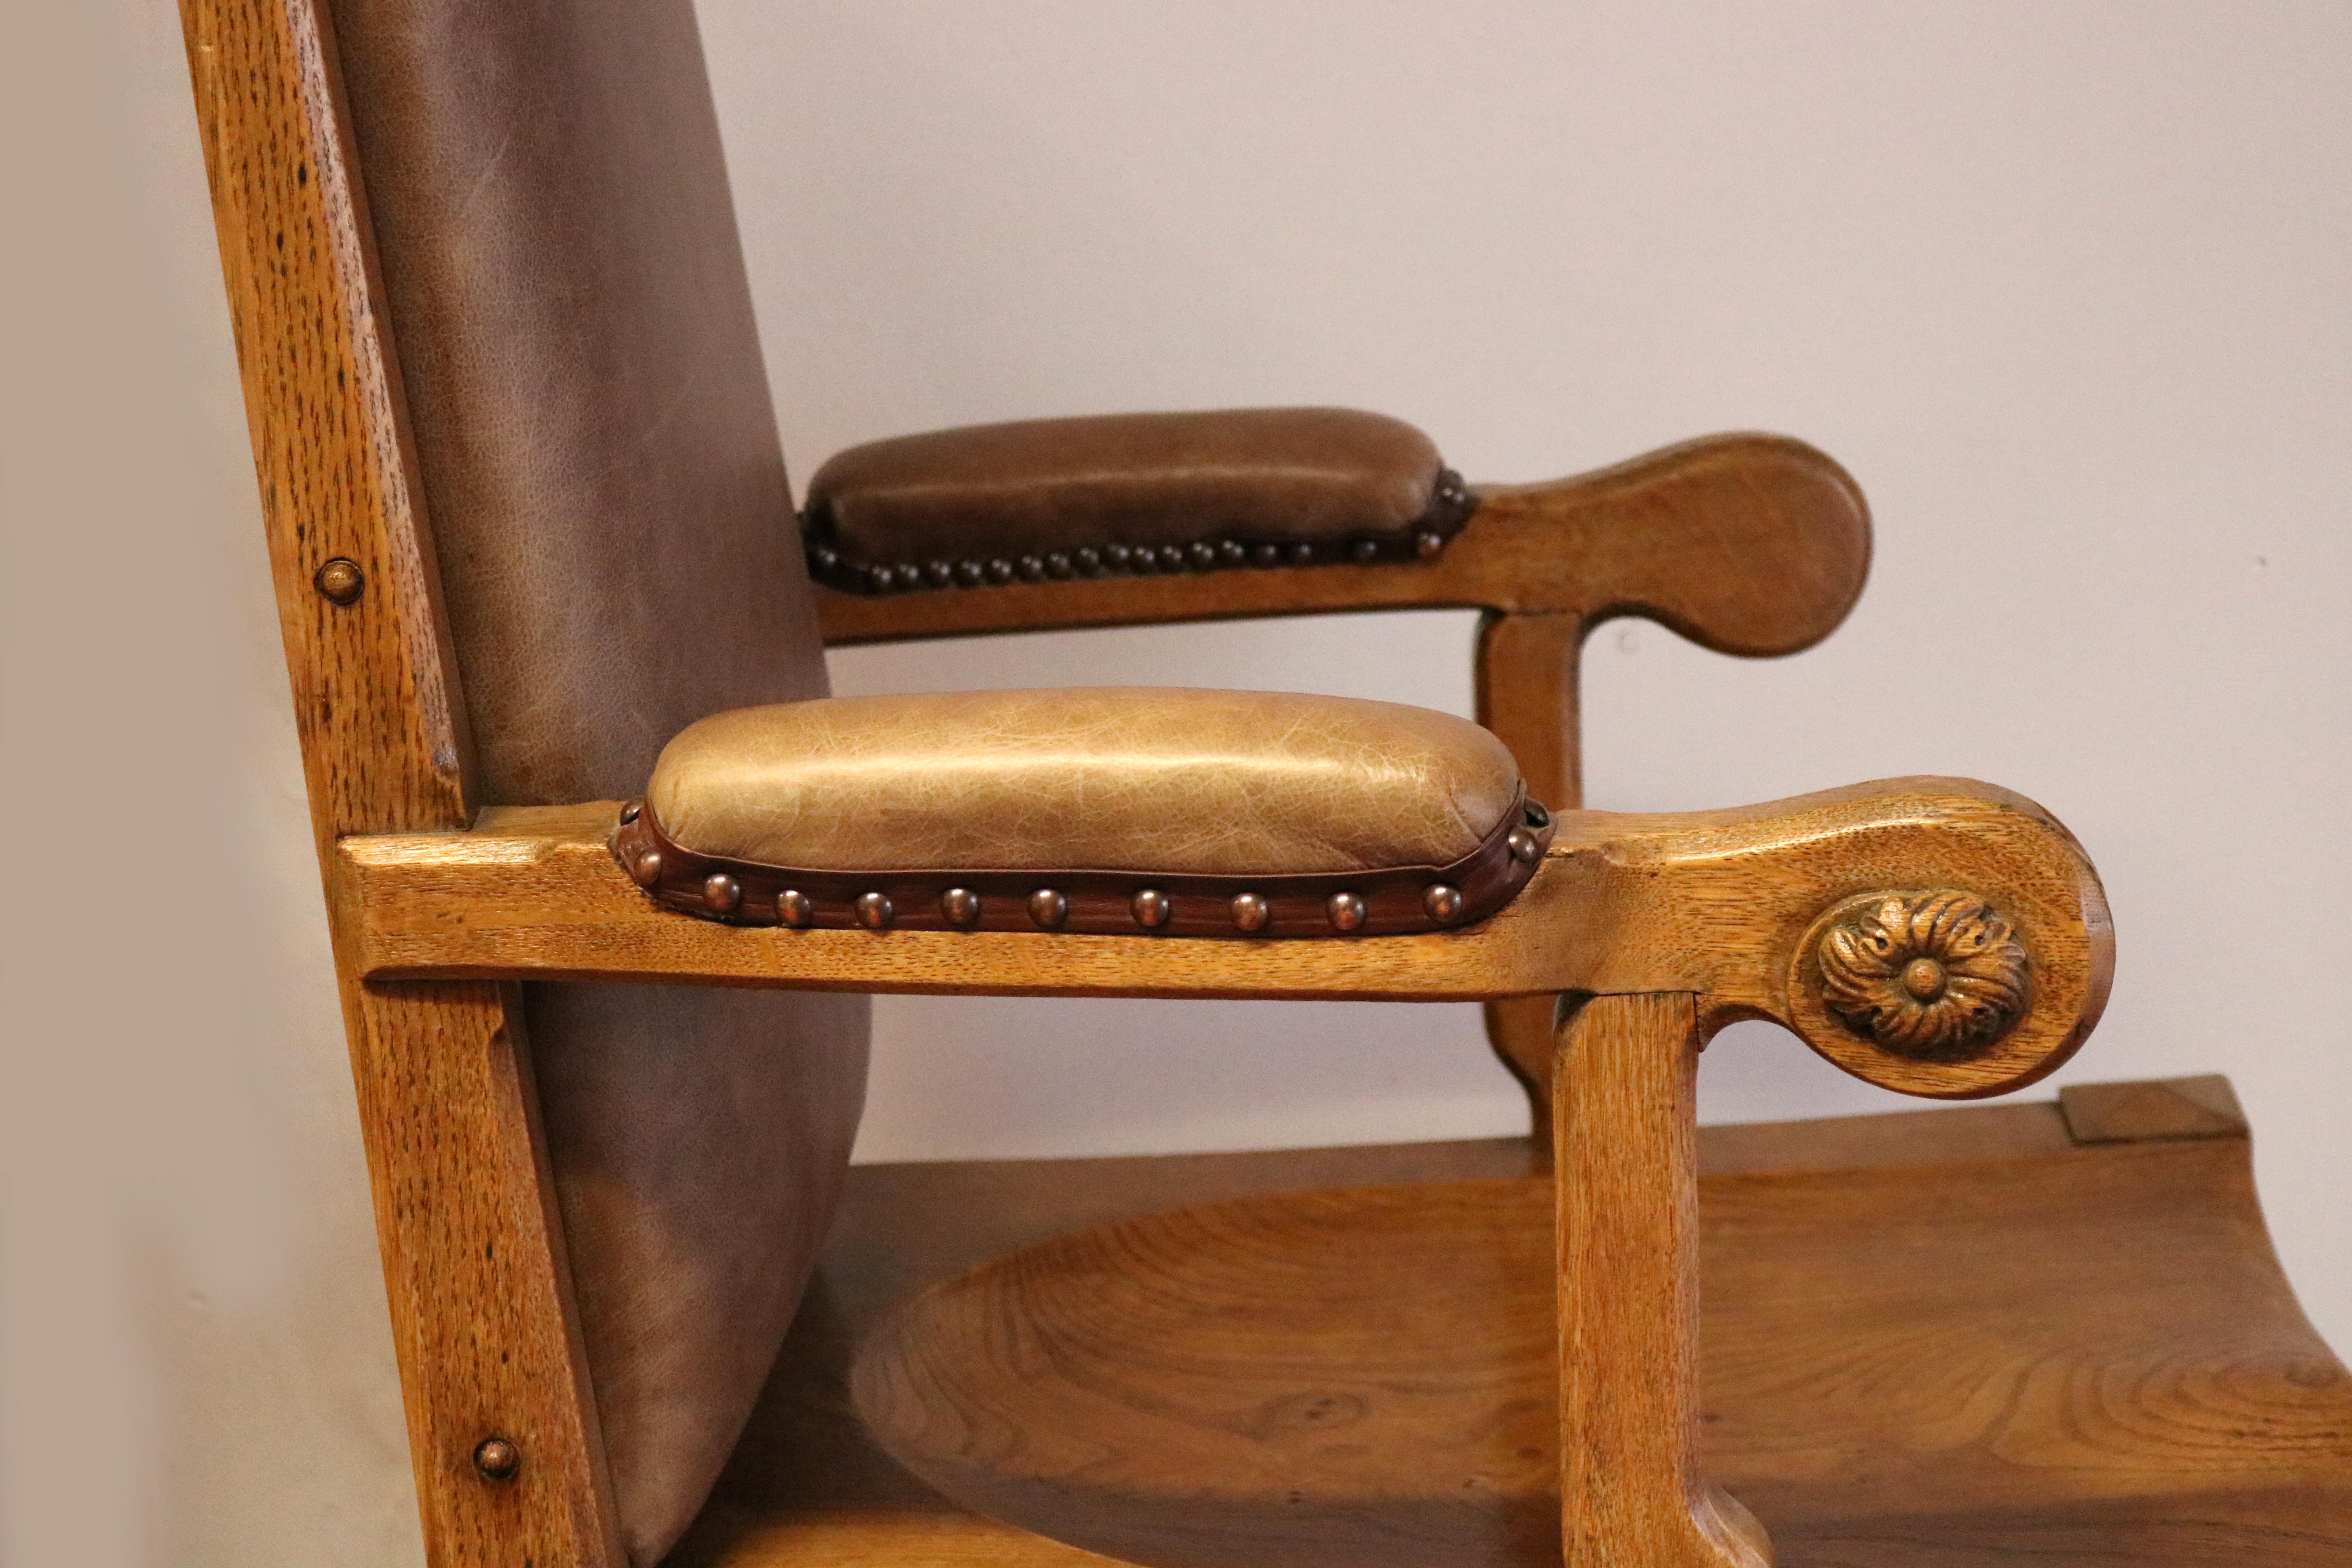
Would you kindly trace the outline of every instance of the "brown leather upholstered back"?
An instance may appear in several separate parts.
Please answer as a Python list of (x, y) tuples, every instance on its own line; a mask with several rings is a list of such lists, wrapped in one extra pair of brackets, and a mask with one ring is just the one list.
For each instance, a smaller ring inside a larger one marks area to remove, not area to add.
[[(333, 0), (338, 43), (478, 759), (480, 799), (516, 805), (623, 796), (641, 787), (667, 739), (716, 709), (823, 695), (824, 675), (690, 0)], [(772, 1359), (828, 1215), (863, 1095), (866, 1016), (863, 999), (607, 987), (536, 987), (528, 1010), (586, 1341), (626, 1537), (639, 1563), (659, 1556), (699, 1504)]]

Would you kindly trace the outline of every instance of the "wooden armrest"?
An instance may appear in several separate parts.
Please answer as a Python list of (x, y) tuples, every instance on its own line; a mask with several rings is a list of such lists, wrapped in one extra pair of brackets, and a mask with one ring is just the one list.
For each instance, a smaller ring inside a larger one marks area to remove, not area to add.
[[(1754, 807), (1670, 816), (1564, 812), (1540, 868), (1515, 902), (1478, 926), (1443, 933), (1291, 942), (1005, 931), (812, 930), (718, 925), (659, 910), (622, 873), (609, 848), (620, 803), (491, 810), (470, 833), (343, 837), (335, 847), (331, 881), (359, 972), (372, 981), (440, 977), (639, 981), (937, 994), (1470, 1000), (1527, 994), (1696, 993), (1707, 1028), (1743, 1016), (1775, 1018), (1849, 1072), (1903, 1092), (1957, 1099), (2003, 1092), (2043, 1075), (2068, 1058), (2095, 1024), (2106, 993), (2112, 939), (2095, 873), (2064, 828), (2029, 800), (1968, 780), (1913, 779), (1869, 784)], [(1890, 900), (1916, 910), (1945, 889), (1955, 899), (1909, 933)], [(1932, 977), (1953, 1006), (1920, 1002)]]
[(1844, 469), (1813, 447), (1786, 437), (1745, 434), (1705, 437), (1584, 475), (1533, 485), (1474, 488), (1479, 507), (1446, 546), (1428, 560), (1042, 581), (869, 596), (816, 588), (823, 636), (832, 646), (1042, 629), (1418, 607), (1471, 607), (1514, 614), (1569, 613), (1590, 622), (1622, 614), (1651, 616), (1712, 650), (1748, 656), (1782, 655), (1811, 645), (1835, 627), (1859, 595), (1869, 565), (1870, 529), (1866, 503)]

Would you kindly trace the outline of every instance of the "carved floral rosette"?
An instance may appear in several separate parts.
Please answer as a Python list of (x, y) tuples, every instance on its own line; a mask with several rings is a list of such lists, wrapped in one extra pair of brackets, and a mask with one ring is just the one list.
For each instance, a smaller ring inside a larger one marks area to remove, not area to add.
[(1891, 1053), (1916, 1058), (1949, 1061), (1973, 1056), (2006, 1035), (2025, 1013), (2031, 993), (2028, 953), (2009, 925), (1980, 899), (1954, 890), (1915, 894), (1890, 894), (1864, 904), (1822, 933), (1817, 950), (1822, 1005), (1855, 1033)]

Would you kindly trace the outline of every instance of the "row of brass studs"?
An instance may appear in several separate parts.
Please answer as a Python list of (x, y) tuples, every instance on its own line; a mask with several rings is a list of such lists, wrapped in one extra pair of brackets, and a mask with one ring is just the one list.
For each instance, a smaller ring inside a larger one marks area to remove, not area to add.
[[(1150, 931), (1163, 927), (1173, 914), (1173, 900), (1159, 889), (1145, 887), (1129, 900), (1130, 913), (1138, 925)], [(959, 887), (947, 889), (940, 898), (940, 915), (951, 926), (967, 929), (978, 924), (982, 900), (974, 890)], [(1332, 928), (1347, 933), (1362, 928), (1370, 910), (1360, 894), (1341, 890), (1326, 900), (1327, 916)], [(1242, 892), (1230, 900), (1231, 918), (1236, 929), (1249, 933), (1263, 930), (1272, 920), (1272, 903), (1257, 892)], [(1043, 931), (1064, 925), (1069, 906), (1065, 893), (1043, 887), (1028, 895), (1027, 910), (1034, 924)], [(704, 879), (703, 904), (715, 913), (730, 914), (740, 908), (743, 893), (738, 879), (719, 871)], [(896, 908), (887, 895), (877, 890), (860, 894), (852, 905), (857, 922), (875, 931), (888, 929), (896, 920)], [(1429, 917), (1442, 924), (1453, 922), (1463, 909), (1463, 894), (1450, 884), (1435, 883), (1423, 889), (1423, 905)], [(778, 918), (787, 927), (806, 928), (815, 921), (815, 900), (800, 889), (785, 889), (777, 896)], [(660, 852), (649, 849), (637, 857), (631, 869), (639, 885), (651, 888), (660, 878), (663, 863)], [(1510, 836), (1511, 850), (1523, 860), (1532, 860), (1536, 847), (1532, 836), (1516, 828)]]
[[(811, 540), (807, 554), (814, 575), (833, 586), (875, 594), (956, 587), (967, 588), (1082, 577), (1306, 565), (1348, 560), (1364, 563), (1379, 559), (1392, 537), (1360, 536), (1342, 545), (1327, 546), (1321, 554), (1312, 542), (1246, 544), (1232, 539), (1197, 541), (1188, 545), (1131, 546), (1118, 543), (1016, 556), (888, 563), (868, 566), (847, 561), (832, 546)], [(1459, 474), (1448, 468), (1440, 474), (1427, 515), (1432, 521), (1461, 522), (1475, 506)], [(1444, 550), (1450, 535), (1435, 527), (1424, 527), (1410, 535), (1414, 555), (1432, 559)]]
[[(982, 897), (972, 889), (958, 887), (940, 894), (940, 914), (949, 925), (966, 930), (977, 924), (982, 911)], [(1130, 913), (1138, 925), (1151, 931), (1164, 926), (1174, 911), (1171, 898), (1157, 889), (1144, 888), (1129, 900)], [(1033, 923), (1043, 931), (1061, 927), (1067, 916), (1067, 898), (1055, 889), (1040, 888), (1028, 896), (1027, 906)], [(1364, 899), (1353, 892), (1340, 891), (1327, 900), (1327, 916), (1333, 928), (1345, 933), (1360, 929), (1369, 914)], [(714, 913), (730, 914), (740, 908), (743, 892), (737, 878), (719, 871), (705, 879), (702, 900)], [(1270, 902), (1255, 892), (1243, 892), (1230, 901), (1231, 917), (1237, 930), (1253, 932), (1264, 929), (1273, 917)], [(878, 890), (861, 894), (852, 905), (859, 923), (876, 931), (889, 928), (897, 916), (891, 899)], [(1424, 912), (1440, 924), (1449, 924), (1459, 916), (1464, 900), (1458, 889), (1438, 882), (1423, 889)], [(799, 889), (784, 889), (777, 899), (780, 922), (793, 928), (806, 928), (815, 920), (815, 900)], [(1519, 826), (1507, 835), (1507, 850), (1520, 862), (1532, 865), (1541, 855), (1540, 846), (1533, 832)], [(664, 861), (657, 849), (640, 853), (630, 869), (639, 885), (651, 889), (660, 877)], [(633, 802), (623, 811), (623, 822), (634, 822), (642, 807)]]

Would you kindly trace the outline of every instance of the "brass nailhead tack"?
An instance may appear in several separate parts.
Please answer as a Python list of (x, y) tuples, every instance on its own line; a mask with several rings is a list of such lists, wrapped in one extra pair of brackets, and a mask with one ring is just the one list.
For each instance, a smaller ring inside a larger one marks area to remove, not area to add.
[(1368, 909), (1363, 898), (1352, 892), (1343, 891), (1331, 896), (1327, 906), (1331, 926), (1342, 931), (1354, 931), (1363, 925)]
[(521, 1458), (519, 1448), (509, 1440), (497, 1436), (483, 1440), (474, 1450), (472, 1458), (478, 1472), (486, 1479), (494, 1481), (505, 1481), (512, 1479), (520, 1468)]
[(1415, 548), (1418, 554), (1424, 559), (1433, 558), (1442, 552), (1446, 542), (1443, 535), (1432, 531), (1420, 532), (1415, 538)]
[(953, 888), (942, 894), (940, 903), (942, 916), (950, 924), (960, 927), (968, 927), (977, 922), (982, 911), (982, 901), (978, 894), (968, 889)]
[(1236, 928), (1244, 931), (1255, 931), (1264, 929), (1270, 920), (1271, 910), (1267, 900), (1256, 893), (1245, 892), (1234, 897), (1231, 903), (1232, 918)]
[(1067, 900), (1063, 893), (1052, 889), (1039, 889), (1032, 893), (1026, 902), (1032, 921), (1041, 928), (1050, 929), (1063, 924), (1067, 913)]
[(796, 889), (786, 889), (780, 893), (777, 902), (779, 918), (783, 924), (796, 928), (804, 928), (811, 924), (814, 917), (814, 903), (808, 894)]
[(722, 872), (710, 875), (704, 883), (704, 900), (709, 908), (718, 912), (730, 912), (740, 905), (741, 895), (740, 884), (730, 875)]
[(619, 818), (624, 825), (633, 823), (641, 816), (642, 803), (633, 801), (624, 806)]
[(1358, 540), (1351, 548), (1351, 553), (1356, 561), (1369, 563), (1377, 556), (1379, 548), (1377, 542), (1369, 539)]
[(1158, 929), (1165, 924), (1172, 912), (1172, 901), (1158, 889), (1147, 889), (1137, 891), (1130, 902), (1131, 912), (1138, 924), (1149, 929)]
[(1507, 841), (1510, 853), (1522, 863), (1533, 864), (1540, 857), (1540, 849), (1535, 836), (1525, 828), (1513, 828), (1507, 836)]
[(1424, 891), (1423, 901), (1425, 910), (1432, 919), (1442, 924), (1452, 922), (1461, 912), (1463, 900), (1460, 890), (1442, 883), (1430, 885)]
[(332, 604), (346, 606), (357, 601), (362, 594), (365, 581), (363, 573), (356, 563), (348, 558), (337, 557), (325, 562), (313, 575), (314, 588)]
[(872, 930), (878, 931), (886, 929), (891, 924), (895, 912), (890, 900), (880, 891), (869, 891), (859, 896), (855, 906), (857, 917), (862, 924)]
[(637, 857), (631, 868), (633, 877), (641, 887), (651, 888), (660, 876), (663, 865), (662, 858), (658, 851), (647, 850)]

